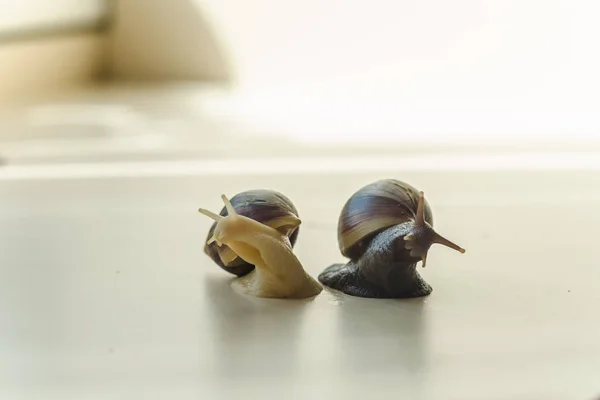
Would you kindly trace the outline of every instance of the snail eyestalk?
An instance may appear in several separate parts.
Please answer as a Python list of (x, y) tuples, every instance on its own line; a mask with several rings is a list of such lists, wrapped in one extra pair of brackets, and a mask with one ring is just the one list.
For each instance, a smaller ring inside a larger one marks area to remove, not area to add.
[(424, 209), (425, 209), (424, 204), (425, 200), (424, 199), (424, 193), (422, 190), (419, 194), (418, 206), (416, 214), (416, 219), (415, 221), (418, 226), (425, 226)]
[(216, 214), (208, 210), (201, 208), (199, 208), (198, 211), (202, 214), (212, 219), (217, 222), (224, 218), (223, 216)]
[(441, 244), (445, 246), (460, 252), (460, 253), (464, 254), (466, 250), (438, 234), (436, 233), (435, 233), (433, 238), (432, 243), (436, 243)]
[(224, 203), (228, 213), (228, 215), (233, 216), (238, 215), (233, 206), (229, 200), (225, 195), (226, 194), (222, 194), (221, 197)]
[[(427, 225), (424, 217), (425, 201), (424, 197), (424, 193), (422, 190), (419, 194), (419, 198), (417, 210), (415, 218), (415, 224), (419, 227), (423, 227)], [(459, 246), (452, 242), (435, 232), (433, 232), (433, 236), (431, 240), (431, 244), (436, 243), (441, 244), (457, 251), (464, 254), (465, 250)], [(423, 258), (423, 268), (425, 265), (426, 254)]]

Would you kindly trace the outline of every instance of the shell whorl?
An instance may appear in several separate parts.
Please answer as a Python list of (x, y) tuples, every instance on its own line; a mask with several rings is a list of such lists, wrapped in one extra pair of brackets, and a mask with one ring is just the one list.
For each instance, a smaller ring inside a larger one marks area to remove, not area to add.
[[(404, 182), (393, 179), (383, 179), (365, 186), (352, 195), (345, 204), (341, 212), (338, 223), (338, 242), (340, 251), (344, 256), (354, 260), (360, 258), (366, 246), (376, 234), (392, 226), (411, 220), (415, 220), (418, 206), (419, 192), (416, 188)], [(433, 227), (433, 219), (430, 205), (425, 200), (424, 211), (424, 219)]]
[[(288, 237), (292, 246), (294, 246), (299, 232), (299, 225), (289, 223), (290, 219), (299, 219), (298, 211), (291, 200), (281, 193), (271, 190), (258, 189), (242, 192), (229, 199), (238, 214), (255, 220), (276, 229)], [(255, 267), (241, 259), (226, 245), (219, 246), (215, 242), (205, 244), (204, 251), (219, 267), (239, 277), (247, 274), (252, 271)], [(215, 221), (208, 232), (206, 241), (212, 237), (216, 225)], [(228, 216), (227, 208), (223, 207), (219, 214), (223, 216)]]

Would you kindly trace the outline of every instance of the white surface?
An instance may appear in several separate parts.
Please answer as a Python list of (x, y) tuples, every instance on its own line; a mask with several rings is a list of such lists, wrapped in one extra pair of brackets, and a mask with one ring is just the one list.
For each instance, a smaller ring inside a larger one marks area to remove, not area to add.
[[(234, 164), (240, 168), (227, 175), (184, 175), (176, 171), (161, 177), (89, 177), (85, 179), (0, 180), (0, 397), (8, 399), (298, 399), (516, 399), (537, 400), (592, 399), (600, 393), (600, 300), (597, 238), (600, 234), (600, 175), (596, 172), (536, 172), (402, 171), (398, 169), (365, 173), (306, 174), (299, 172), (282, 175), (243, 173), (244, 163)], [(294, 200), (303, 220), (296, 252), (314, 277), (329, 263), (341, 261), (336, 244), (336, 218), (347, 196), (364, 184), (388, 175), (404, 179), (424, 190), (433, 207), (438, 230), (468, 250), (462, 255), (440, 247), (432, 249), (424, 276), (435, 290), (429, 298), (406, 301), (357, 299), (327, 290), (310, 302), (251, 299), (236, 294), (228, 287), (228, 275), (215, 267), (201, 251), (210, 222), (195, 211), (200, 206), (216, 210), (221, 204), (218, 196), (256, 187), (277, 188)]]

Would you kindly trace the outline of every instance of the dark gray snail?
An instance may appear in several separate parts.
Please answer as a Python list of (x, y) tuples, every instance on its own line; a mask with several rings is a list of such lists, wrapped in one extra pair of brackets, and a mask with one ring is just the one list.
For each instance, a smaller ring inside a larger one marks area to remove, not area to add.
[(427, 296), (432, 292), (431, 286), (421, 277), (416, 268), (420, 260), (425, 268), (428, 249), (435, 243), (442, 244), (464, 254), (465, 250), (433, 231), (433, 218), (431, 209), (423, 194), (412, 186), (402, 181), (391, 179), (384, 179), (365, 186), (352, 195), (343, 207), (338, 224), (338, 242), (341, 254), (350, 259), (346, 264), (334, 264), (325, 269), (317, 278), (324, 285), (353, 296), (375, 298), (409, 298)]
[(293, 247), (297, 238), (301, 221), (294, 205), (287, 197), (278, 192), (270, 190), (250, 190), (238, 194), (230, 200), (223, 194), (222, 199), (225, 204), (220, 213), (216, 214), (202, 208), (198, 210), (215, 221), (209, 230), (204, 251), (218, 266), (238, 277), (233, 284), (234, 288), (243, 293), (259, 297), (282, 298), (304, 298), (311, 297), (321, 292), (322, 286), (305, 272), (302, 265), (293, 252)]

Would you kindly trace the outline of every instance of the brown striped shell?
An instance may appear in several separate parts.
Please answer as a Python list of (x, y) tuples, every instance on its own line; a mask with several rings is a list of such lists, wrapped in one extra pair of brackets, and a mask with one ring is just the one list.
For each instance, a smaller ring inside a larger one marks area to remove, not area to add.
[[(237, 213), (272, 227), (289, 237), (290, 242), (293, 247), (299, 233), (299, 216), (293, 202), (281, 193), (271, 190), (258, 189), (246, 191), (235, 195), (230, 201)], [(220, 267), (226, 271), (238, 276), (246, 275), (254, 269), (254, 265), (248, 263), (239, 257), (226, 245), (218, 246), (216, 242), (204, 246), (204, 252)], [(212, 236), (216, 225), (216, 221), (211, 227), (207, 235), (207, 242)], [(223, 207), (219, 215), (228, 216), (227, 209)]]
[[(410, 184), (394, 179), (384, 179), (364, 186), (352, 195), (342, 209), (338, 224), (338, 242), (341, 253), (345, 256), (353, 260), (360, 258), (371, 240), (376, 234), (392, 226), (411, 220), (415, 220), (417, 211), (420, 192)], [(433, 219), (430, 205), (425, 200), (424, 209), (424, 219), (433, 227)]]

